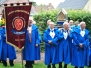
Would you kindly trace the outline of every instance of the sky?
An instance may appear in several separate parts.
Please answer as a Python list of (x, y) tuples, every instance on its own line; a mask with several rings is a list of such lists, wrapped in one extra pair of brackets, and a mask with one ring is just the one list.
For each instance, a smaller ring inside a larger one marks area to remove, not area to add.
[(35, 2), (39, 5), (42, 4), (48, 5), (49, 3), (53, 3), (51, 4), (55, 7), (53, 8), (56, 8), (60, 2), (64, 2), (64, 0), (32, 0)]

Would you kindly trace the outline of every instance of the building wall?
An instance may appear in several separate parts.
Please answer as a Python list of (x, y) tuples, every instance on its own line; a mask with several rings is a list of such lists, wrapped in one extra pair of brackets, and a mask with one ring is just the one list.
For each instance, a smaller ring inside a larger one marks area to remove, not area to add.
[(87, 11), (91, 12), (91, 0), (89, 0), (83, 9)]

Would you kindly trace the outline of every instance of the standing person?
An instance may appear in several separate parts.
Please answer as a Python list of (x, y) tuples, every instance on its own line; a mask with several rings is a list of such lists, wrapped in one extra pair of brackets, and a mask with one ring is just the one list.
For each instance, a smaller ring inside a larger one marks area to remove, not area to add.
[(89, 51), (88, 53), (89, 47), (89, 41), (90, 35), (89, 37), (89, 32), (86, 28), (85, 30), (86, 25), (85, 22), (81, 22), (80, 25), (81, 28), (80, 29), (76, 29), (73, 33), (73, 40), (74, 48), (72, 61), (72, 65), (76, 67), (75, 68), (81, 67), (79, 68), (84, 68), (84, 66), (88, 66), (89, 62)]
[(51, 64), (52, 64), (52, 68), (56, 68), (55, 64), (59, 63), (58, 62), (58, 41), (57, 43), (58, 39), (57, 35), (58, 37), (58, 33), (57, 29), (54, 28), (54, 22), (50, 22), (50, 25), (49, 23), (50, 29), (49, 27), (46, 31), (45, 29), (44, 35), (45, 49), (45, 63), (47, 66), (47, 68), (51, 68)]
[(23, 51), (23, 60), (27, 61), (26, 62), (25, 67), (28, 68), (33, 68), (33, 61), (36, 60), (40, 60), (40, 48), (39, 44), (40, 44), (39, 36), (38, 27), (36, 25), (32, 24), (33, 22), (33, 20), (30, 16), (28, 26), (26, 33), (25, 45)]
[(89, 64), (88, 68), (91, 68), (91, 37), (89, 41), (90, 42), (89, 45)]
[(64, 27), (61, 31), (60, 29), (59, 36), (59, 68), (62, 68), (62, 63), (64, 60), (64, 68), (67, 68), (67, 66), (70, 62), (70, 43), (69, 45), (70, 38), (69, 31), (68, 24), (69, 23), (65, 22), (64, 21), (63, 26)]
[(0, 62), (1, 64), (1, 60), (2, 48), (2, 27), (0, 25)]
[(79, 29), (80, 27), (79, 22), (77, 21), (73, 24), (75, 24), (72, 28), (73, 31), (75, 31), (75, 29)]
[(14, 60), (15, 58), (16, 60), (16, 55), (14, 47), (6, 43), (6, 27), (4, 25), (2, 28), (2, 53), (1, 58), (4, 66), (7, 66), (7, 58), (9, 58), (9, 60), (10, 66), (14, 66), (14, 62), (13, 64)]
[(72, 29), (73, 27), (73, 20), (70, 20), (69, 23), (69, 28)]

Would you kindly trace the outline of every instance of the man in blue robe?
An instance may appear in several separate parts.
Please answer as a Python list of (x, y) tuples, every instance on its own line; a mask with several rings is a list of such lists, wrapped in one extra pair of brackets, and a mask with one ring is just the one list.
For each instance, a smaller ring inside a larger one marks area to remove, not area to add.
[(6, 43), (6, 27), (4, 25), (2, 28), (2, 51), (1, 58), (4, 66), (7, 66), (7, 62), (6, 61), (8, 57), (9, 59), (10, 66), (14, 66), (13, 60), (16, 59), (16, 55), (14, 47)]
[(80, 29), (76, 29), (73, 33), (73, 39), (74, 49), (73, 53), (72, 57), (73, 55), (72, 61), (73, 62), (71, 62), (74, 67), (75, 65), (75, 68), (81, 67), (79, 68), (84, 68), (84, 66), (88, 66), (89, 62), (89, 51), (88, 53), (89, 49), (89, 37), (90, 39), (89, 35), (89, 32), (86, 28), (85, 30), (86, 25), (85, 22), (81, 22), (80, 25), (81, 28)]
[(46, 30), (45, 29), (44, 35), (45, 49), (45, 63), (47, 66), (47, 68), (51, 68), (51, 62), (52, 64), (52, 68), (56, 68), (55, 65), (56, 64), (58, 63), (58, 41), (57, 43), (58, 39), (58, 30), (54, 28), (54, 24), (55, 23), (51, 22), (49, 24), (50, 27)]
[(40, 60), (40, 45), (39, 47), (40, 43), (39, 36), (38, 27), (37, 26), (33, 24), (33, 20), (30, 16), (29, 21), (28, 27), (26, 33), (25, 45), (23, 51), (23, 60), (27, 61), (26, 62), (25, 67), (28, 68), (33, 68), (33, 61), (38, 60)]
[(89, 64), (88, 68), (91, 68), (91, 37), (89, 41), (90, 42), (89, 45)]
[(0, 27), (0, 61), (1, 63), (1, 59), (2, 49), (2, 27)]
[(70, 62), (70, 34), (69, 36), (70, 31), (68, 27), (68, 23), (66, 22), (64, 22), (63, 25), (64, 28), (60, 30), (59, 35), (59, 68), (62, 68), (62, 63), (64, 60), (64, 68), (67, 68), (67, 64), (71, 63)]

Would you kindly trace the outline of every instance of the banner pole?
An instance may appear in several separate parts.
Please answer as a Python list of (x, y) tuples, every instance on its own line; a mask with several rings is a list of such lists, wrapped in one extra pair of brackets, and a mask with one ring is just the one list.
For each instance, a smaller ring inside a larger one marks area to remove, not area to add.
[(24, 68), (23, 65), (24, 65), (23, 62), (23, 54), (21, 50), (21, 54), (22, 62), (22, 68)]

